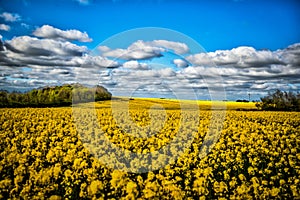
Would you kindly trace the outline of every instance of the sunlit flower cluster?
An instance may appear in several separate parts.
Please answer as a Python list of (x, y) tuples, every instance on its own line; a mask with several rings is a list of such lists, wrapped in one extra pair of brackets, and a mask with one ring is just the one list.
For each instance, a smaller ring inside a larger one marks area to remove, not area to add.
[[(291, 112), (261, 112), (227, 111), (222, 131), (217, 143), (208, 155), (200, 157), (200, 152), (204, 138), (208, 129), (213, 111), (201, 111), (196, 129), (192, 123), (190, 131), (178, 126), (184, 117), (186, 123), (192, 119), (195, 115), (188, 116), (177, 109), (170, 109), (164, 104), (165, 110), (156, 109), (150, 112), (137, 106), (131, 105), (128, 119), (120, 112), (113, 113), (109, 107), (104, 106), (96, 110), (98, 123), (105, 135), (111, 142), (119, 147), (138, 153), (147, 153), (156, 151), (166, 145), (175, 138), (179, 131), (186, 133), (194, 131), (193, 140), (188, 149), (176, 160), (160, 169), (143, 173), (131, 173), (110, 168), (94, 156), (84, 145), (95, 133), (91, 127), (94, 122), (87, 119), (81, 123), (86, 123), (85, 138), (79, 137), (73, 117), (71, 108), (42, 108), (0, 109), (0, 199), (11, 199), (15, 198), (34, 199), (103, 199), (111, 198), (122, 199), (219, 199), (254, 199), (268, 199), (278, 197), (289, 199), (300, 198), (300, 114)], [(173, 155), (180, 147), (180, 143), (175, 147), (168, 149), (168, 155)], [(142, 165), (140, 161), (132, 160), (129, 165)], [(105, 155), (106, 149), (97, 149), (97, 153)], [(163, 124), (157, 123), (161, 120), (152, 121), (154, 117), (163, 120)], [(154, 162), (160, 162), (163, 157), (158, 157)], [(100, 141), (89, 142), (96, 145)], [(130, 123), (137, 124), (134, 129)], [(108, 159), (112, 156), (119, 155), (106, 155)]]

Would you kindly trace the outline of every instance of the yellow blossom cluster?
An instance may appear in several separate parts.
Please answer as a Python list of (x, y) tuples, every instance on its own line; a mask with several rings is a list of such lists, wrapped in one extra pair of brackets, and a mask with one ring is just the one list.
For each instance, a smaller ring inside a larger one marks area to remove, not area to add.
[[(175, 102), (163, 105), (164, 109), (156, 108), (149, 111), (151, 103), (142, 108), (137, 105), (141, 102), (136, 99), (130, 106), (127, 118), (122, 111), (113, 112), (107, 104), (96, 107), (97, 123), (107, 139), (118, 147), (136, 153), (145, 154), (157, 151), (167, 145), (173, 140), (183, 141), (167, 149), (165, 155), (170, 157), (180, 151), (186, 140), (184, 136), (177, 138), (178, 133), (193, 134), (192, 141), (177, 159), (173, 160), (166, 165), (159, 169), (142, 173), (132, 173), (111, 168), (101, 161), (96, 155), (102, 155), (106, 158), (118, 157), (117, 152), (109, 152), (105, 149), (96, 148), (94, 153), (85, 144), (96, 145), (102, 142), (95, 137), (98, 133), (93, 129), (95, 121), (89, 119), (88, 113), (82, 119), (81, 126), (77, 127), (73, 117), (72, 108), (10, 108), (0, 109), (0, 199), (133, 199), (269, 199), (273, 198), (296, 199), (300, 197), (300, 113), (293, 112), (227, 111), (221, 132), (216, 144), (207, 155), (201, 155), (202, 145), (212, 119), (212, 113), (217, 111), (201, 110), (200, 115), (195, 115), (192, 111), (183, 113)], [(120, 169), (124, 169), (148, 164), (157, 165), (165, 159), (164, 155), (159, 155), (150, 162), (141, 163), (141, 160), (134, 159), (128, 163), (120, 161)], [(78, 129), (85, 134), (85, 138), (78, 134)], [(124, 155), (124, 159), (130, 159), (130, 155)], [(188, 126), (178, 126), (184, 122)], [(81, 109), (82, 114), (85, 115), (85, 110)]]

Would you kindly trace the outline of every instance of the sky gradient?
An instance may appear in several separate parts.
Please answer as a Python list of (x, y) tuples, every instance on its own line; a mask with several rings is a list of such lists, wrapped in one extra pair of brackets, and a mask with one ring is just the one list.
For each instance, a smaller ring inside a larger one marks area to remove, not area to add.
[[(248, 93), (253, 94), (253, 99), (257, 99), (268, 92), (277, 88), (284, 90), (299, 91), (300, 37), (300, 2), (295, 0), (269, 1), (247, 0), (198, 1), (194, 0), (181, 1), (169, 0), (105, 0), (101, 1), (93, 0), (47, 0), (43, 1), (31, 0), (2, 0), (0, 4), (0, 88), (10, 90), (24, 90), (41, 86), (74, 82), (88, 83), (89, 79), (93, 78), (106, 86), (113, 91), (113, 95), (126, 95), (126, 90), (133, 91), (137, 90), (156, 96), (149, 91), (163, 91), (172, 86), (173, 90), (183, 91), (188, 87), (194, 87), (197, 98), (204, 99), (211, 98), (207, 94), (207, 85), (213, 85), (216, 92), (221, 84), (224, 89), (228, 99), (248, 98)], [(131, 29), (145, 27), (159, 27), (177, 31), (191, 38), (201, 46), (198, 50), (188, 44), (185, 50), (185, 40), (179, 40), (175, 33), (168, 37), (153, 36), (155, 31), (142, 36), (138, 34), (133, 36), (123, 35), (114, 38), (124, 42), (113, 42), (112, 36)], [(212, 78), (217, 74), (223, 79), (219, 82)], [(159, 81), (164, 80), (165, 85), (157, 86)], [(150, 87), (139, 86), (140, 82)], [(134, 51), (132, 56), (132, 47), (139, 48)], [(161, 63), (161, 68), (157, 69), (157, 63)], [(115, 80), (111, 81), (112, 75)]]

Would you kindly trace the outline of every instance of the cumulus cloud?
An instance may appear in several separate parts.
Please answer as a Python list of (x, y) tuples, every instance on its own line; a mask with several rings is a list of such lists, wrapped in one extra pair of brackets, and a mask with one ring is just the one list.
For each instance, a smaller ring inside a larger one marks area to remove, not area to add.
[(33, 37), (25, 36), (19, 36), (21, 37), (16, 37), (11, 40), (6, 40), (2, 48), (3, 50), (6, 49), (6, 51), (1, 51), (0, 64), (8, 66), (24, 66), (28, 65), (49, 66), (63, 66), (84, 67), (113, 68), (119, 66), (118, 62), (110, 60), (104, 57), (88, 55), (88, 48), (85, 46), (79, 46), (70, 42), (50, 39), (41, 39)]
[(85, 46), (80, 46), (65, 40), (58, 40), (32, 37), (28, 36), (21, 36), (4, 41), (0, 40), (0, 87), (4, 89), (21, 90), (35, 87), (39, 87), (51, 84), (54, 85), (66, 83), (79, 82), (87, 84), (96, 84), (99, 79), (99, 73), (106, 69), (119, 67), (121, 65), (117, 62), (101, 56), (89, 55), (89, 49)]
[(81, 60), (81, 67), (87, 67), (92, 68), (96, 67), (105, 68), (116, 68), (120, 66), (120, 64), (116, 61), (111, 60), (105, 57), (99, 56), (84, 55), (84, 56), (77, 59)]
[(231, 50), (218, 50), (214, 52), (205, 53), (201, 53), (193, 55), (188, 56), (186, 59), (192, 63), (198, 65), (211, 65), (224, 66), (245, 67), (249, 67), (253, 66), (258, 67), (262, 67), (267, 65), (278, 64), (284, 64), (283, 62), (277, 54), (268, 50), (256, 50), (252, 47), (247, 47), (243, 46), (241, 47), (235, 48)]
[(130, 69), (141, 70), (145, 70), (149, 69), (149, 66), (145, 63), (139, 63), (138, 61), (134, 60), (126, 62), (123, 64), (124, 69), (125, 68)]
[(0, 30), (7, 31), (11, 30), (10, 29), (10, 26), (5, 24), (0, 24)]
[(173, 51), (178, 54), (183, 54), (189, 52), (189, 49), (187, 45), (183, 43), (164, 40), (160, 40), (146, 41), (138, 40), (130, 45), (127, 49), (115, 49), (111, 50), (107, 47), (101, 46), (98, 48), (102, 54), (103, 56), (110, 57), (127, 60), (140, 60), (149, 59), (157, 57), (161, 57), (163, 52), (170, 50)]
[(152, 40), (154, 41), (147, 42), (145, 43), (151, 46), (163, 47), (164, 48), (172, 50), (177, 54), (185, 54), (189, 52), (189, 47), (184, 43), (171, 41), (163, 40)]
[(36, 29), (33, 33), (34, 36), (44, 38), (54, 39), (71, 40), (76, 40), (82, 42), (91, 42), (92, 40), (85, 31), (83, 34), (83, 32), (76, 30), (66, 30), (66, 31), (55, 28), (49, 25), (43, 25), (43, 26)]
[(109, 76), (105, 74), (99, 78), (104, 86), (108, 88), (112, 92), (116, 94), (114, 95), (119, 95), (123, 96), (130, 95), (134, 93), (143, 95), (147, 94), (148, 95), (152, 94), (158, 96), (165, 92), (166, 87), (162, 87), (163, 85), (174, 84), (173, 80), (174, 81), (178, 82), (176, 79), (176, 72), (170, 68), (166, 68), (151, 70), (153, 69), (146, 70), (142, 70), (138, 69), (128, 70), (128, 68), (117, 68), (111, 71)]
[(16, 37), (11, 40), (7, 41), (6, 42), (8, 48), (12, 51), (18, 53), (22, 53), (27, 55), (36, 56), (50, 56), (54, 55), (67, 56), (81, 56), (85, 51), (86, 53), (87, 49), (85, 46), (78, 46), (72, 43), (63, 41), (59, 41), (50, 39), (39, 39), (34, 37), (24, 36), (19, 36), (21, 37)]
[(127, 60), (138, 60), (149, 59), (162, 56), (161, 52), (165, 51), (165, 49), (158, 47), (151, 46), (147, 45), (142, 41), (137, 41), (131, 45), (126, 49), (118, 49), (108, 50), (103, 52), (103, 47), (101, 47), (103, 53), (101, 54), (106, 57), (110, 57)]
[(111, 50), (109, 47), (105, 46), (98, 46), (98, 49), (100, 52), (101, 53), (107, 52)]
[(293, 67), (299, 67), (300, 65), (300, 43), (297, 43), (289, 46), (285, 49), (276, 51), (275, 53), (286, 63)]
[(177, 67), (182, 68), (187, 67), (188, 66), (188, 62), (182, 59), (174, 59), (173, 62)]
[[(300, 71), (299, 59), (300, 57), (300, 45), (295, 44), (286, 48), (275, 51), (265, 50), (257, 50), (251, 47), (240, 47), (230, 50), (220, 50), (213, 52), (198, 54), (187, 56), (187, 62), (183, 59), (176, 59), (172, 61), (178, 68), (175, 72), (171, 66), (163, 69), (156, 68), (144, 71), (138, 70), (125, 71), (117, 68), (109, 82), (115, 82), (113, 89), (116, 93), (130, 91), (140, 88), (147, 94), (147, 89), (144, 85), (154, 86), (148, 88), (154, 88), (158, 85), (165, 83), (171, 87), (174, 92), (178, 91), (184, 93), (188, 99), (188, 89), (193, 88), (200, 97), (209, 99), (209, 94), (225, 90), (229, 99), (240, 98), (248, 99), (249, 92), (257, 99), (260, 95), (264, 95), (268, 91), (278, 88), (284, 90), (290, 90), (299, 91), (300, 83), (299, 79)], [(137, 61), (134, 62), (136, 66), (140, 63)]]
[(14, 22), (19, 21), (21, 20), (21, 16), (15, 13), (2, 12), (4, 13), (0, 14), (1, 19), (2, 18), (7, 22)]
[[(248, 93), (260, 95), (276, 88), (287, 90), (299, 91), (300, 83), (299, 79), (300, 71), (300, 44), (293, 44), (284, 49), (274, 51), (266, 50), (257, 50), (251, 47), (239, 47), (229, 50), (219, 50), (214, 52), (186, 55), (189, 51), (187, 47), (181, 43), (163, 40), (145, 41), (136, 41), (124, 49), (111, 49), (106, 46), (99, 46), (100, 55), (89, 55), (90, 50), (86, 46), (82, 46), (72, 43), (71, 36), (64, 35), (39, 37), (25, 36), (15, 37), (10, 40), (0, 41), (0, 87), (13, 89), (39, 87), (51, 84), (59, 84), (77, 82), (88, 84), (102, 84), (106, 87), (115, 95), (127, 95), (136, 92), (140, 95), (157, 93), (157, 97), (171, 92), (180, 94), (184, 98), (189, 98), (190, 94), (195, 92), (199, 98), (210, 99), (210, 93), (216, 93), (225, 89), (228, 97), (248, 98)], [(172, 51), (177, 54), (182, 54), (186, 58), (172, 56), (166, 51)], [(165, 56), (159, 59), (149, 60), (160, 56)]]

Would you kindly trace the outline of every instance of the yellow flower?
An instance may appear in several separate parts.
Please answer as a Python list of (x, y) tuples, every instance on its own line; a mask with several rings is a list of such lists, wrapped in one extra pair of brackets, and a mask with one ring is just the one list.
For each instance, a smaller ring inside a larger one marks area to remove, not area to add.
[(86, 191), (87, 184), (85, 182), (81, 184), (80, 187), (80, 191), (79, 196), (82, 198), (86, 197), (87, 194)]
[(49, 200), (61, 200), (63, 198), (57, 195), (51, 195), (49, 198)]
[(238, 176), (241, 181), (245, 181), (246, 179), (247, 178), (243, 175), (245, 174), (239, 174)]
[(279, 185), (283, 185), (287, 182), (284, 181), (286, 180), (280, 179), (279, 183), (281, 184)]
[(95, 194), (100, 193), (104, 186), (103, 185), (101, 181), (99, 180), (93, 180), (89, 186), (88, 189), (88, 194), (92, 196), (97, 195)]
[(225, 171), (223, 172), (224, 176), (224, 180), (229, 180), (230, 179), (230, 175), (226, 172), (228, 171)]
[(53, 175), (55, 178), (59, 178), (58, 177), (61, 171), (61, 166), (58, 162), (57, 165), (56, 163), (53, 169)]
[(197, 192), (199, 193), (197, 194), (203, 194), (201, 195), (207, 194), (209, 193), (207, 185), (208, 185), (207, 180), (207, 179), (203, 177), (199, 177), (198, 179), (194, 181), (193, 186), (193, 190)]
[(248, 168), (248, 174), (251, 175), (255, 175), (255, 172), (253, 167), (251, 166), (249, 167)]
[(268, 185), (268, 181), (264, 180), (262, 182), (263, 185)]
[(223, 193), (224, 191), (228, 191), (228, 189), (226, 183), (225, 184), (222, 180), (220, 183), (216, 181), (214, 183), (214, 191), (218, 193)]
[(137, 184), (132, 181), (129, 181), (127, 184), (126, 188), (126, 192), (129, 194), (132, 193), (136, 193), (137, 189)]
[(278, 195), (280, 191), (280, 189), (278, 188), (273, 187), (270, 192), (270, 195), (274, 197), (278, 196)]
[(68, 169), (64, 172), (64, 174), (66, 177), (70, 177), (72, 175), (72, 171)]
[(82, 158), (76, 158), (74, 161), (73, 166), (76, 170), (80, 165), (82, 161)]
[(257, 177), (253, 177), (252, 176), (251, 181), (253, 185), (253, 187), (256, 187), (254, 188), (259, 187), (260, 183), (259, 185), (259, 181)]
[(243, 195), (247, 194), (247, 193), (249, 189), (247, 185), (243, 183), (242, 185), (237, 187), (237, 193), (241, 195), (243, 194)]
[(298, 188), (297, 190), (297, 185), (291, 185), (290, 188), (292, 192), (294, 197), (299, 197), (300, 194)]
[(158, 195), (156, 192), (160, 189), (159, 188), (158, 183), (155, 181), (151, 182), (147, 182), (145, 185), (145, 190), (144, 188), (143, 192), (145, 196), (145, 198), (151, 198)]

